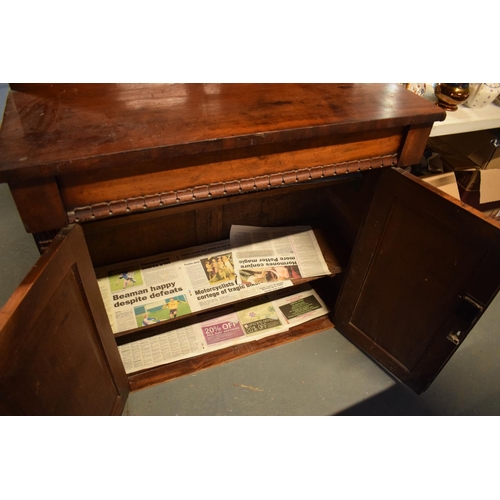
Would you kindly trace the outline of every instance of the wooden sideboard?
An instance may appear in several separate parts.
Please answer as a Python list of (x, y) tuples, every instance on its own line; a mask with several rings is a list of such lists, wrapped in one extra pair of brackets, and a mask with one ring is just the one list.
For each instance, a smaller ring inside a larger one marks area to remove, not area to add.
[[(0, 137), (0, 181), (8, 183), (26, 229), (34, 234), (43, 256), (0, 313), (0, 411), (7, 414), (121, 414), (128, 392), (334, 327), (418, 394), (428, 387), (497, 293), (500, 283), (500, 225), (398, 168), (419, 162), (434, 122), (446, 118), (442, 110), (396, 84), (188, 84), (120, 85), (12, 84)], [(164, 252), (225, 239), (232, 224), (263, 226), (310, 225), (321, 234), (320, 243), (332, 274), (310, 282), (334, 312), (273, 337), (126, 375), (116, 346), (144, 336), (155, 335), (196, 316), (113, 336), (95, 278), (100, 268), (121, 262), (145, 259)]]

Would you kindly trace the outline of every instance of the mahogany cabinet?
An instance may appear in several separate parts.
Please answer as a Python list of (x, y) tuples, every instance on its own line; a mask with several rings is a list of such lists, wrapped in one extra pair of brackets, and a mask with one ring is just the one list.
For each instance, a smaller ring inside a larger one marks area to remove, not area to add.
[[(0, 313), (0, 412), (8, 414), (120, 414), (129, 390), (135, 390), (333, 327), (419, 394), (428, 387), (497, 293), (500, 283), (500, 224), (397, 168), (419, 162), (434, 121), (446, 118), (441, 109), (395, 84), (230, 84), (124, 85), (12, 84), (0, 136), (0, 181), (8, 183), (27, 231), (32, 232), (44, 254)], [(232, 224), (271, 226), (308, 224), (316, 231), (332, 275), (311, 281), (333, 313), (276, 336), (126, 375), (116, 346), (196, 319), (195, 315), (120, 334), (112, 334), (95, 278), (107, 266), (227, 238)]]

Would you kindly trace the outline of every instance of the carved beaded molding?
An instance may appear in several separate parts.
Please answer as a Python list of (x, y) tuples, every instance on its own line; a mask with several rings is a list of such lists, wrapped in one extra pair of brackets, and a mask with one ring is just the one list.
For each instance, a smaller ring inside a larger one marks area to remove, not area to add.
[(89, 206), (75, 208), (68, 212), (69, 223), (74, 223), (86, 221), (128, 213), (148, 210), (201, 200), (253, 192), (257, 190), (264, 190), (292, 185), (313, 180), (369, 170), (377, 168), (395, 166), (397, 162), (397, 154), (347, 162), (338, 163), (319, 166), (230, 181), (220, 182), (184, 189), (94, 204)]

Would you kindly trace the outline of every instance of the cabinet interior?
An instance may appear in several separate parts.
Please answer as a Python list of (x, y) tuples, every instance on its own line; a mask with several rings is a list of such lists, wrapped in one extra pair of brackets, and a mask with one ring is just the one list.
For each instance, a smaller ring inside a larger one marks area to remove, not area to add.
[[(184, 204), (156, 210), (82, 224), (92, 261), (98, 278), (106, 276), (108, 271), (120, 265), (131, 266), (146, 263), (164, 253), (227, 239), (232, 225), (242, 225), (266, 227), (306, 225), (313, 227), (331, 275), (325, 277), (295, 280), (293, 285), (300, 285), (307, 281), (320, 295), (329, 309), (333, 311), (336, 298), (342, 283), (343, 272), (347, 267), (356, 236), (364, 218), (377, 171), (300, 183), (296, 185)], [(290, 331), (240, 345), (234, 346), (128, 375), (132, 389), (163, 381), (307, 335), (333, 327), (331, 317), (322, 317), (292, 328)], [(118, 345), (155, 335), (196, 322), (200, 313), (193, 313), (161, 323), (114, 334)], [(239, 304), (243, 308), (251, 298)]]

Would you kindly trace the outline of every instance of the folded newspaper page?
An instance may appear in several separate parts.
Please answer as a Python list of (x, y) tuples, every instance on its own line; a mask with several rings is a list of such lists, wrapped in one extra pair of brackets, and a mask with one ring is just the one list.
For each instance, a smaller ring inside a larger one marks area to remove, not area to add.
[(185, 359), (223, 348), (257, 340), (288, 331), (288, 328), (328, 313), (328, 309), (323, 303), (314, 290), (305, 286), (302, 291), (273, 301), (267, 301), (263, 298), (256, 300), (248, 307), (224, 313), (207, 315), (195, 324), (122, 345), (118, 347), (127, 374)]
[(235, 271), (241, 282), (248, 285), (270, 282), (276, 282), (300, 278), (304, 278), (331, 274), (329, 270), (313, 231), (310, 226), (280, 227), (276, 228), (233, 225), (230, 232), (230, 240), (233, 251)]
[(256, 340), (288, 330), (288, 326), (271, 304), (260, 304), (259, 307), (218, 316), (187, 327), (177, 329), (119, 346), (118, 348), (125, 367), (126, 373), (130, 373), (192, 357), (208, 352), (239, 344)]
[(125, 368), (126, 374), (131, 373), (156, 366), (158, 366), (201, 354), (206, 351), (200, 338), (198, 330), (195, 325), (193, 325), (140, 340), (129, 343), (118, 347)]
[(137, 265), (123, 265), (109, 270), (106, 276), (97, 280), (113, 332), (116, 333), (146, 326), (176, 318), (188, 314), (227, 304), (293, 285), (289, 279), (277, 282), (263, 282), (251, 287), (241, 282), (235, 273), (233, 255), (229, 239), (214, 243), (185, 249), (181, 251), (164, 254)]

